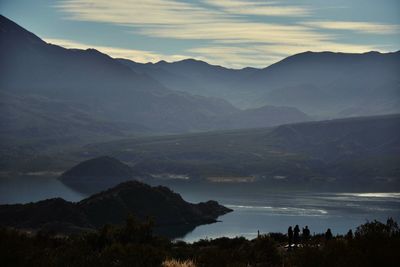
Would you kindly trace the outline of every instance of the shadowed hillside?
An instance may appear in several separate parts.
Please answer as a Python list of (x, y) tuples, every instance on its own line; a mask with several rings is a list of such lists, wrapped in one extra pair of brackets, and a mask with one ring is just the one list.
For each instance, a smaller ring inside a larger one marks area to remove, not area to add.
[(157, 228), (160, 232), (173, 236), (178, 233), (181, 235), (199, 225), (216, 222), (216, 218), (233, 210), (220, 205), (214, 201), (195, 204), (189, 203), (183, 200), (180, 195), (163, 186), (154, 187), (135, 181), (130, 181), (82, 200), (76, 203), (72, 203), (59, 198), (45, 200), (34, 203), (6, 205), (0, 205), (0, 225), (33, 230), (49, 230), (64, 233), (78, 232), (84, 230), (93, 229), (109, 224), (122, 224), (131, 213), (143, 221), (148, 218), (152, 218)]
[(294, 107), (309, 114), (322, 117), (335, 117), (358, 116), (398, 113), (400, 109), (400, 91), (398, 73), (400, 73), (400, 52), (388, 53), (371, 52), (362, 54), (356, 54), (325, 52), (306, 52), (291, 56), (263, 69), (244, 68), (239, 70), (229, 69), (219, 66), (210, 65), (205, 62), (194, 60), (185, 60), (171, 63), (161, 62), (154, 64), (142, 64), (120, 59), (122, 63), (139, 73), (144, 73), (165, 84), (172, 88), (205, 96), (211, 96), (226, 99), (238, 107), (253, 108), (268, 105)]
[(386, 116), (368, 117), (283, 125), (275, 128), (203, 133), (204, 134), (179, 135), (163, 137), (139, 138), (89, 145), (82, 148), (86, 156), (111, 155), (132, 165), (134, 170), (156, 177), (163, 176), (184, 175), (191, 180), (224, 181), (241, 181), (269, 183), (285, 185), (290, 182), (290, 186), (322, 186), (327, 189), (348, 188), (392, 189), (399, 187), (399, 162), (400, 142), (398, 133), (400, 132), (400, 117), (396, 115)]

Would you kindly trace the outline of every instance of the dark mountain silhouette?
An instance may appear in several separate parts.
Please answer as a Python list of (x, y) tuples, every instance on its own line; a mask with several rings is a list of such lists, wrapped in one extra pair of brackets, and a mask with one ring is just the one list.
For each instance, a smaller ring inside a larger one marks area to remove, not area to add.
[[(0, 132), (1, 144), (0, 167), (4, 170), (41, 169), (51, 163), (55, 167), (62, 159), (63, 155), (53, 159), (54, 151), (63, 151), (71, 146), (142, 135), (176, 133), (243, 128), (263, 127), (310, 120), (308, 116), (300, 110), (322, 117), (328, 117), (391, 113), (399, 111), (399, 52), (382, 54), (377, 52), (361, 54), (351, 54), (324, 52), (320, 53), (307, 52), (289, 57), (264, 69), (247, 68), (236, 70), (210, 65), (205, 62), (190, 59), (172, 63), (162, 61), (154, 64), (141, 64), (121, 59), (114, 59), (93, 49), (84, 50), (68, 49), (46, 43), (39, 38), (1, 15), (0, 20), (0, 72)], [(165, 166), (164, 151), (159, 151), (157, 162), (167, 170), (174, 170), (176, 166)], [(138, 166), (145, 166), (156, 159), (152, 156), (150, 162), (147, 154), (140, 154), (145, 158)], [(226, 158), (213, 151), (213, 155), (199, 151), (196, 155)], [(221, 98), (250, 108), (242, 111)], [(189, 162), (193, 155), (184, 153), (172, 156), (179, 159), (189, 155)], [(198, 97), (187, 92), (203, 95)], [(228, 157), (237, 157), (236, 152)], [(126, 155), (136, 152), (126, 151)]]
[(161, 62), (154, 64), (141, 64), (126, 60), (119, 61), (139, 73), (145, 73), (172, 88), (205, 96), (219, 97), (227, 100), (234, 104), (243, 108), (253, 108), (268, 105), (295, 107), (309, 114), (326, 117), (353, 116), (398, 113), (400, 109), (400, 89), (399, 85), (400, 61), (400, 52), (390, 53), (371, 52), (362, 54), (353, 54), (326, 52), (306, 52), (292, 56), (263, 69), (246, 68), (239, 70), (228, 69), (218, 66), (213, 66), (201, 61), (187, 60), (171, 63)]
[(209, 201), (204, 203), (194, 204), (184, 201), (180, 195), (165, 187), (160, 186), (154, 187), (135, 181), (131, 181), (120, 184), (111, 189), (92, 196), (77, 203), (72, 203), (59, 198), (44, 200), (39, 202), (26, 204), (0, 205), (0, 225), (19, 228), (39, 230), (42, 229), (50, 229), (62, 232), (71, 232), (96, 228), (108, 224), (122, 224), (131, 213), (140, 220), (144, 220), (148, 217), (152, 217), (155, 221), (156, 227), (166, 229), (181, 226), (195, 226), (208, 223), (216, 222), (216, 218), (233, 210), (220, 205), (214, 201)]
[(131, 213), (143, 219), (147, 216), (152, 216), (158, 224), (170, 225), (179, 224), (199, 224), (215, 222), (215, 218), (232, 210), (219, 205), (214, 201), (210, 201), (205, 203), (193, 204), (185, 202), (180, 195), (163, 186), (153, 187), (139, 182), (133, 181), (121, 184), (116, 187), (92, 196), (78, 203), (94, 224), (99, 226), (108, 223), (120, 223)]
[[(82, 50), (76, 49), (67, 49), (47, 43), (1, 15), (0, 20), (0, 55), (2, 59), (0, 64), (1, 77), (0, 81), (1, 107), (1, 119), (3, 139), (24, 138), (33, 136), (69, 140), (78, 136), (84, 142), (94, 137), (98, 139), (125, 136), (130, 134), (171, 133), (221, 129), (220, 119), (233, 113), (240, 114), (240, 110), (221, 98), (198, 96), (169, 89), (146, 73), (136, 71), (122, 63), (124, 61), (114, 59), (93, 49)], [(198, 62), (187, 60), (173, 65), (176, 72), (189, 73), (213, 80), (218, 80), (225, 75), (217, 75), (217, 71), (205, 62), (200, 69), (196, 67)], [(248, 118), (242, 115), (230, 125), (225, 128), (242, 127)], [(272, 125), (267, 118), (260, 118), (258, 122), (260, 126)], [(231, 80), (242, 75), (238, 72), (232, 75)], [(288, 121), (290, 122), (298, 121), (296, 116)], [(225, 73), (225, 69), (221, 67), (214, 67)], [(275, 119), (274, 125), (282, 123)], [(161, 62), (156, 65), (170, 64)], [(175, 76), (170, 79), (179, 79)], [(8, 119), (11, 114), (14, 118)]]
[[(246, 68), (239, 70), (233, 69), (229, 69), (219, 66), (211, 65), (203, 61), (191, 59), (184, 60), (170, 63), (163, 61), (156, 63), (151, 63), (143, 64), (124, 59), (119, 59), (120, 62), (129, 67), (138, 73), (144, 73), (171, 88), (182, 91), (204, 96), (212, 96), (227, 99), (233, 103), (240, 101), (232, 101), (235, 97), (239, 97), (240, 91), (235, 88), (236, 84), (258, 70), (254, 68)], [(243, 94), (246, 95), (245, 88), (242, 88)]]
[[(138, 74), (112, 58), (93, 49), (84, 50), (68, 49), (46, 43), (39, 38), (4, 17), (0, 17), (1, 21), (0, 42), (1, 59), (0, 68), (2, 74), (0, 82), (1, 90), (13, 97), (18, 97), (23, 95), (34, 96), (44, 102), (74, 104), (82, 110), (92, 119), (124, 123), (124, 125), (141, 125), (154, 131), (174, 132), (205, 129), (209, 128), (208, 121), (217, 114), (225, 114), (238, 110), (230, 104), (222, 100), (191, 96), (185, 93), (178, 93), (170, 90), (146, 75)], [(52, 106), (47, 109), (43, 109), (41, 113), (52, 113)], [(68, 113), (71, 117), (81, 114), (73, 113)], [(30, 108), (29, 103), (26, 109)]]
[(60, 180), (65, 184), (77, 191), (82, 192), (87, 194), (91, 194), (99, 192), (115, 186), (124, 181), (141, 178), (141, 174), (132, 170), (129, 166), (114, 158), (107, 156), (103, 156), (81, 162), (65, 172), (60, 176)]
[[(249, 76), (245, 82), (252, 82), (255, 95), (261, 103), (270, 103), (293, 106), (314, 114), (324, 113), (337, 116), (339, 112), (353, 108), (353, 113), (349, 111), (347, 115), (367, 115), (399, 112), (400, 90), (399, 76), (400, 70), (400, 51), (393, 53), (386, 53), (372, 52), (361, 54), (353, 54), (326, 52), (315, 53), (311, 52), (306, 52), (289, 57), (264, 69), (258, 71)], [(365, 111), (360, 113), (361, 109)], [(307, 90), (311, 90), (312, 94)]]

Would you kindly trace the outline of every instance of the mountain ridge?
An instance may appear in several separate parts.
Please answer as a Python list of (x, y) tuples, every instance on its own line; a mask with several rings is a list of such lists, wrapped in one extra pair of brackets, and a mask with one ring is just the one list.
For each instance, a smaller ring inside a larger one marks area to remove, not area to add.
[[(119, 136), (126, 134), (150, 132), (157, 133), (170, 133), (200, 131), (219, 129), (218, 118), (241, 111), (225, 100), (209, 96), (192, 95), (186, 92), (178, 91), (174, 88), (170, 89), (146, 73), (138, 72), (105, 54), (93, 49), (66, 49), (59, 46), (46, 43), (37, 36), (1, 15), (0, 34), (0, 54), (2, 58), (0, 69), (2, 73), (0, 83), (5, 105), (1, 107), (4, 112), (12, 108), (16, 113), (21, 112), (20, 117), (24, 118), (29, 115), (19, 111), (33, 108), (32, 113), (40, 113), (42, 128), (60, 127), (47, 118), (49, 113), (58, 116), (63, 116), (64, 124), (68, 124), (71, 117), (78, 117), (84, 115), (95, 123), (97, 128), (101, 129), (104, 124), (111, 123), (123, 126)], [(58, 101), (62, 105), (75, 106), (80, 108), (65, 110), (66, 114), (55, 110), (50, 104)], [(4, 128), (15, 136), (25, 134), (19, 129), (15, 129), (13, 124), (6, 124)], [(44, 102), (45, 109), (41, 109), (37, 106), (31, 108), (32, 102), (39, 98)], [(22, 96), (26, 99), (23, 107), (19, 102), (13, 100)], [(81, 135), (79, 129), (75, 128), (72, 134)], [(260, 124), (268, 124), (268, 120), (260, 120)], [(101, 135), (103, 131), (97, 131), (95, 135)], [(185, 64), (191, 61), (181, 62)]]
[[(379, 115), (400, 112), (400, 92), (398, 74), (400, 70), (400, 51), (384, 53), (374, 51), (362, 53), (322, 52), (314, 52), (308, 51), (287, 57), (264, 68), (236, 69), (230, 69), (190, 59), (170, 63), (154, 64), (129, 63), (129, 60), (118, 60), (138, 72), (146, 73), (159, 81), (173, 88), (190, 93), (223, 98), (242, 108), (253, 108), (268, 105), (295, 107), (302, 111), (315, 116), (327, 118), (346, 116)], [(182, 68), (189, 61), (190, 67)]]
[(60, 233), (67, 233), (85, 231), (98, 228), (108, 224), (122, 224), (132, 214), (139, 220), (143, 221), (152, 216), (157, 227), (168, 233), (169, 227), (180, 226), (185, 229), (199, 225), (216, 222), (217, 217), (232, 211), (214, 201), (203, 202), (196, 204), (185, 202), (180, 195), (165, 187), (152, 187), (137, 181), (130, 181), (120, 184), (115, 187), (91, 196), (76, 203), (70, 202), (60, 198), (48, 199), (33, 203), (0, 205), (0, 225), (26, 229), (40, 230), (53, 229)]

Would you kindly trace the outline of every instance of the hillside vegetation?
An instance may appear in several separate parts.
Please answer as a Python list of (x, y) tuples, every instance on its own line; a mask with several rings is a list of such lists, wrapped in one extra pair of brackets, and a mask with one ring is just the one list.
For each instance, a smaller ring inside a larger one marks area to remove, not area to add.
[(121, 266), (131, 267), (164, 266), (212, 267), (287, 266), (292, 267), (329, 266), (352, 267), (356, 266), (371, 267), (380, 266), (393, 267), (398, 266), (400, 259), (398, 251), (400, 247), (400, 231), (397, 223), (389, 219), (386, 224), (376, 221), (368, 222), (358, 227), (354, 234), (329, 238), (321, 234), (313, 235), (309, 239), (301, 241), (301, 245), (288, 251), (285, 247), (288, 241), (286, 235), (279, 233), (272, 233), (249, 240), (240, 237), (234, 238), (220, 238), (213, 240), (201, 240), (192, 244), (181, 242), (173, 242), (152, 234), (151, 223), (140, 223), (131, 217), (124, 226), (115, 227), (107, 225), (98, 231), (70, 236), (58, 236), (48, 232), (40, 232), (34, 235), (7, 228), (0, 228), (0, 256), (2, 260), (2, 266)]

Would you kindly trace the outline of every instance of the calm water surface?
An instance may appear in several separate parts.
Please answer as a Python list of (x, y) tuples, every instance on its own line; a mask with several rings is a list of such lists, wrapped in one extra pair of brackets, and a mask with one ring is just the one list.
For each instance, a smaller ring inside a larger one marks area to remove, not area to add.
[[(289, 225), (297, 224), (301, 227), (308, 225), (312, 233), (324, 232), (329, 226), (333, 233), (344, 233), (369, 220), (378, 220), (385, 221), (390, 216), (400, 222), (400, 193), (344, 193), (274, 192), (251, 194), (224, 193), (223, 195), (206, 190), (195, 191), (182, 189), (174, 189), (181, 194), (186, 201), (197, 202), (213, 199), (228, 207), (232, 208), (234, 211), (219, 218), (220, 222), (212, 224), (200, 226), (180, 239), (190, 242), (205, 238), (214, 238), (222, 236), (232, 237), (241, 236), (252, 238), (256, 236), (258, 230), (262, 233), (275, 232), (286, 232)], [(69, 189), (59, 181), (51, 177), (46, 178), (30, 176), (15, 178), (0, 178), (0, 204), (24, 203), (56, 197), (61, 197), (70, 201), (78, 201), (86, 196)]]
[(57, 179), (53, 177), (46, 177), (31, 175), (30, 176), (10, 177), (4, 177), (0, 178), (0, 204), (6, 204), (23, 203), (34, 202), (50, 198), (60, 197), (70, 201), (78, 201), (82, 199), (86, 196), (75, 191), (66, 186)]
[[(257, 236), (257, 230), (261, 233), (276, 232), (285, 233), (290, 225), (294, 226), (297, 224), (301, 227), (308, 225), (312, 233), (318, 233), (325, 232), (327, 228), (331, 228), (333, 233), (346, 233), (350, 228), (354, 231), (357, 226), (369, 220), (379, 220), (385, 222), (388, 217), (392, 217), (400, 222), (400, 193), (316, 193), (293, 192), (289, 193), (269, 193), (263, 196), (231, 197), (216, 197), (219, 202), (233, 209), (235, 211), (218, 218), (221, 222), (213, 224), (200, 226), (180, 239), (190, 242), (203, 238), (214, 238), (222, 236), (232, 237), (239, 236), (244, 236), (248, 238), (253, 238)], [(196, 200), (199, 198), (194, 196), (192, 200)], [(185, 198), (190, 200), (190, 195)]]

